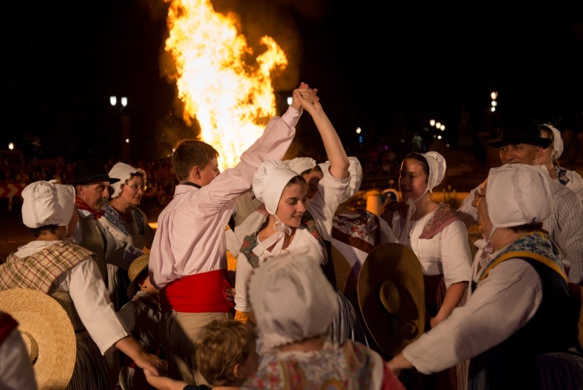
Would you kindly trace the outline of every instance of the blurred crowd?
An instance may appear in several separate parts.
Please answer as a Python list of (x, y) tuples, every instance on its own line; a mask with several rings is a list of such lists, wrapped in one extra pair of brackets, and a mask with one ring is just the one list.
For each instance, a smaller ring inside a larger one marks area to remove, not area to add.
[[(60, 183), (65, 184), (70, 184), (72, 179), (72, 173), (76, 164), (74, 161), (66, 161), (61, 158), (49, 160), (44, 163), (33, 162), (29, 163), (16, 161), (13, 159), (3, 158), (0, 154), (0, 184), (18, 184), (24, 187), (29, 183), (41, 180), (56, 180)], [(147, 174), (147, 189), (144, 195), (143, 204), (146, 208), (151, 205), (160, 206), (166, 205), (169, 201), (174, 191), (174, 187), (178, 183), (172, 167), (170, 157), (153, 161), (138, 161), (132, 164), (137, 168), (143, 169)], [(116, 163), (110, 160), (105, 163), (109, 170)]]

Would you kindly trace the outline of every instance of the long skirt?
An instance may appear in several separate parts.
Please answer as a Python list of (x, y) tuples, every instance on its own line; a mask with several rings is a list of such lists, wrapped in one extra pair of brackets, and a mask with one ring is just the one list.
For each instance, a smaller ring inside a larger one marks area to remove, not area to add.
[(103, 390), (112, 388), (112, 384), (109, 378), (109, 372), (106, 360), (93, 340), (92, 340), (87, 331), (82, 331), (76, 334), (76, 353), (77, 353), (73, 375), (67, 387), (68, 390)]

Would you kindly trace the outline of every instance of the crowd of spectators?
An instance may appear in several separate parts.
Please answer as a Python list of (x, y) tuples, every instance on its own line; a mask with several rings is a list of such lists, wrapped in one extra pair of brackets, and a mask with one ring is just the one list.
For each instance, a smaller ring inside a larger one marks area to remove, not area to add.
[[(36, 160), (27, 163), (25, 159), (0, 154), (0, 184), (18, 184), (23, 187), (32, 182), (40, 180), (56, 180), (65, 184), (70, 183), (75, 162), (60, 158), (47, 159), (42, 161)], [(142, 202), (145, 209), (152, 207), (163, 207), (168, 203), (174, 192), (174, 187), (178, 182), (173, 170), (170, 157), (151, 161), (128, 161), (127, 163), (138, 168), (142, 168), (147, 174), (147, 190)], [(397, 150), (387, 147), (383, 147), (356, 154), (363, 168), (363, 176), (387, 176), (396, 180), (402, 157)], [(114, 165), (116, 161), (110, 160), (105, 162), (108, 170)]]
[[(61, 158), (46, 160), (41, 162), (35, 161), (28, 163), (11, 158), (4, 158), (0, 154), (0, 184), (18, 184), (23, 188), (29, 183), (41, 180), (56, 180), (61, 183), (66, 184), (70, 184), (72, 179), (72, 173), (76, 162), (66, 161)], [(147, 173), (147, 189), (142, 202), (146, 209), (150, 206), (159, 207), (165, 206), (169, 201), (174, 191), (177, 180), (174, 174), (170, 158), (166, 158), (158, 160), (130, 162), (134, 167), (141, 168)], [(107, 171), (115, 164), (115, 161), (105, 161)], [(16, 198), (13, 201), (18, 202)]]

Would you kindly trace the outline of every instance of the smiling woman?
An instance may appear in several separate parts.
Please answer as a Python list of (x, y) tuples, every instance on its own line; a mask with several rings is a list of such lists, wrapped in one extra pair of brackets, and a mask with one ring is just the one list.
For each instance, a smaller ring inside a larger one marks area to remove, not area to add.
[[(463, 299), (471, 272), (471, 252), (468, 239), (468, 232), (464, 224), (457, 218), (449, 205), (435, 202), (430, 196), (434, 188), (440, 184), (445, 176), (447, 164), (444, 157), (437, 152), (431, 151), (424, 154), (410, 153), (404, 159), (401, 166), (399, 184), (403, 200), (387, 203), (381, 216), (390, 225), (400, 242), (412, 249), (421, 264), (423, 275), (425, 298), (425, 331), (432, 329), (450, 316), (454, 308), (463, 304)], [(438, 389), (455, 388), (457, 384), (456, 371), (464, 369), (460, 366), (430, 375), (426, 375), (413, 371), (422, 382), (425, 389)]]
[(109, 172), (109, 176), (120, 180), (112, 185), (113, 193), (108, 205), (104, 206), (105, 213), (104, 217), (99, 219), (100, 223), (111, 232), (114, 237), (135, 247), (141, 249), (149, 249), (152, 243), (154, 236), (154, 231), (148, 223), (148, 219), (145, 213), (139, 207), (142, 199), (147, 188), (147, 177), (145, 171), (121, 162), (119, 162), (113, 166)]

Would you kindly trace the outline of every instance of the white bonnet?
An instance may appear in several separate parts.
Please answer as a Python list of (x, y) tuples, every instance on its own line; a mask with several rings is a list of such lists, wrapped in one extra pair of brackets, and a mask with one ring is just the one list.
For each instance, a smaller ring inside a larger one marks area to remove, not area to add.
[(564, 145), (560, 131), (549, 123), (546, 123), (542, 125), (542, 126), (546, 127), (552, 131), (554, 140), (553, 143), (553, 157), (554, 159), (558, 159), (562, 154), (564, 149)]
[(276, 214), (277, 209), (280, 198), (283, 191), (286, 186), (293, 177), (298, 176), (298, 174), (289, 168), (287, 164), (282, 161), (276, 160), (269, 160), (263, 162), (256, 171), (253, 181), (253, 192), (256, 198), (263, 202), (267, 211), (271, 214)]
[[(357, 157), (348, 157), (349, 163), (349, 179), (348, 186), (340, 199), (340, 203), (344, 202), (354, 195), (357, 191), (358, 192), (362, 183), (363, 176), (363, 172), (362, 167)], [(325, 163), (320, 163), (319, 165), (324, 175), (329, 175), (330, 162), (326, 161)]]
[(297, 174), (301, 175), (305, 171), (313, 168), (316, 166), (316, 162), (313, 158), (307, 157), (298, 157), (293, 159), (285, 161), (289, 168), (296, 172)]
[(550, 215), (553, 209), (554, 200), (550, 186), (548, 171), (541, 166), (522, 164), (506, 164), (500, 167), (490, 169), (487, 181), (486, 198), (488, 206), (488, 215), (495, 229), (499, 227), (504, 228), (542, 222)]
[(420, 155), (425, 157), (429, 166), (429, 174), (427, 187), (429, 192), (432, 192), (433, 189), (441, 183), (445, 175), (446, 170), (447, 166), (445, 159), (439, 152), (431, 151)]
[(256, 317), (259, 330), (263, 333), (264, 338), (263, 351), (266, 352), (276, 347), (324, 334), (337, 315), (339, 308), (336, 294), (323, 272), (318, 260), (306, 252), (296, 254), (287, 254), (270, 258), (255, 269), (249, 283), (249, 293), (252, 309)]
[(30, 183), (23, 189), (22, 194), (23, 201), (22, 210), (22, 218), (25, 225), (30, 228), (37, 228), (49, 225), (66, 226), (71, 220), (74, 211), (75, 199), (75, 191), (72, 185), (57, 184), (55, 180), (49, 181), (38, 181)]
[(115, 198), (121, 194), (121, 190), (123, 186), (131, 178), (133, 174), (138, 173), (142, 173), (145, 183), (147, 179), (145, 171), (139, 168), (136, 168), (130, 165), (121, 162), (117, 162), (111, 169), (108, 174), (112, 178), (116, 178), (120, 180), (116, 183), (110, 184), (114, 191), (112, 195)]

